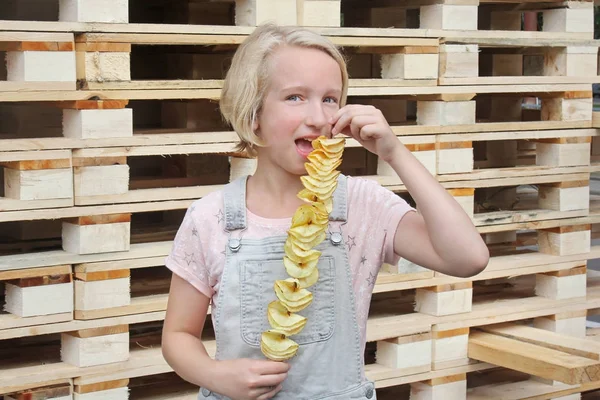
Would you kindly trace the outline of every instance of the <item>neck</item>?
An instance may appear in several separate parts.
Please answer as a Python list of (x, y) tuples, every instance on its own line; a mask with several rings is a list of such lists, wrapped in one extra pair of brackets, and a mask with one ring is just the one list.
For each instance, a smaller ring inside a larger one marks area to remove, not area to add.
[(280, 168), (270, 168), (259, 156), (256, 170), (254, 174), (250, 176), (247, 185), (247, 206), (250, 211), (260, 216), (268, 218), (283, 218), (292, 216), (298, 206), (304, 203), (296, 195), (304, 188), (299, 176), (288, 172)]

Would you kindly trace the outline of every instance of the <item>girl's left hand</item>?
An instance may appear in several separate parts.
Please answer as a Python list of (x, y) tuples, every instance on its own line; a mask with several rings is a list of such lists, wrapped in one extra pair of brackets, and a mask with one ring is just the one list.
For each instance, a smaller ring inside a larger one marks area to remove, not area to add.
[(343, 107), (335, 113), (329, 122), (332, 126), (332, 136), (341, 133), (350, 136), (355, 139), (365, 148), (387, 162), (391, 160), (396, 150), (401, 144), (391, 129), (385, 118), (380, 110), (372, 106), (352, 104)]

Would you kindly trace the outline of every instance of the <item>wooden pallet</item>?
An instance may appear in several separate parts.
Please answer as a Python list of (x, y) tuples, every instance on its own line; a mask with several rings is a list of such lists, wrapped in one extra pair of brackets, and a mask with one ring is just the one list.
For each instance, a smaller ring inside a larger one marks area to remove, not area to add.
[[(593, 31), (593, 22), (590, 13), (593, 2), (574, 2), (562, 3), (557, 7), (555, 1), (529, 1), (525, 7), (498, 0), (474, 0), (457, 2), (449, 0), (418, 0), (399, 3), (388, 1), (379, 1), (366, 4), (356, 0), (284, 0), (277, 2), (273, 0), (235, 0), (213, 3), (202, 1), (190, 1), (173, 3), (164, 1), (153, 1), (150, 5), (126, 0), (111, 0), (107, 8), (92, 5), (80, 0), (72, 0), (61, 2), (42, 2), (43, 7), (39, 7), (39, 0), (21, 0), (20, 2), (8, 1), (0, 11), (7, 15), (7, 19), (119, 23), (134, 22), (159, 22), (165, 24), (198, 24), (254, 26), (266, 20), (274, 20), (278, 23), (322, 27), (382, 27), (433, 29), (454, 31), (493, 30), (521, 30), (520, 17), (524, 11), (537, 11), (543, 14), (544, 32), (562, 32), (582, 35)], [(43, 8), (43, 12), (35, 8)]]
[[(571, 326), (577, 318), (581, 324), (580, 314), (574, 317), (574, 313), (584, 312), (589, 307), (600, 307), (598, 301), (585, 303), (580, 297), (568, 298), (574, 294), (565, 292), (564, 285), (558, 283), (552, 294), (553, 280), (570, 279), (581, 276), (580, 262), (558, 262), (576, 257), (553, 256), (557, 264), (549, 266), (541, 257), (536, 263), (544, 263), (534, 267), (501, 271), (500, 276), (537, 273), (537, 289), (541, 296), (526, 298), (520, 293), (523, 289), (517, 284), (514, 295), (507, 291), (490, 295), (490, 290), (499, 290), (489, 283), (475, 288), (475, 292), (483, 290), (482, 294), (473, 297), (472, 282), (443, 283), (443, 277), (438, 278), (439, 285), (430, 286), (436, 279), (425, 279), (404, 283), (407, 292), (404, 298), (392, 292), (373, 300), (373, 314), (368, 323), (368, 340), (378, 345), (382, 342), (388, 343), (393, 337), (397, 346), (406, 345), (404, 351), (409, 351), (415, 342), (428, 341), (420, 344), (436, 343), (437, 358), (421, 365), (396, 365), (390, 367), (389, 361), (381, 360), (367, 368), (373, 376), (382, 379), (395, 379), (406, 375), (411, 380), (417, 369), (425, 369), (429, 372), (463, 366), (468, 370), (473, 367), (464, 354), (457, 356), (456, 347), (461, 341), (466, 346), (465, 336), (470, 328), (494, 321), (512, 321), (516, 319), (533, 318), (544, 320), (560, 311), (563, 316), (569, 317)], [(21, 338), (33, 335), (44, 335), (78, 331), (83, 332), (94, 331), (93, 340), (111, 340), (119, 327), (163, 320), (165, 313), (144, 307), (158, 304), (158, 297), (149, 296), (127, 306), (75, 314), (75, 318), (99, 318), (95, 319), (59, 322), (37, 319), (41, 326), (26, 326), (30, 321), (21, 324), (13, 318), (13, 327), (0, 331), (0, 339)], [(75, 268), (75, 278), (91, 278), (94, 274), (106, 274), (113, 268), (121, 268), (119, 264), (132, 265), (131, 261), (87, 264)], [(62, 364), (60, 369), (56, 364), (53, 369), (66, 374), (53, 376), (57, 379), (80, 376), (88, 371), (77, 370)], [(107, 380), (130, 378), (137, 375), (131, 371), (120, 373), (118, 368)], [(11, 372), (30, 379), (31, 368), (17, 367)], [(591, 253), (577, 255), (585, 263), (586, 257), (597, 257), (598, 250), (594, 249)], [(154, 264), (151, 259), (141, 259), (134, 262), (147, 267)], [(128, 363), (137, 358), (138, 350), (130, 349)], [(28, 385), (45, 386), (47, 381), (27, 381)], [(419, 356), (400, 359), (404, 363), (417, 360), (422, 361)], [(86, 294), (75, 289), (75, 293), (82, 302)], [(418, 313), (410, 312), (414, 299), (417, 303)], [(487, 280), (496, 275), (488, 274), (479, 278)], [(47, 376), (44, 369), (36, 379)], [(388, 286), (387, 290), (399, 290), (399, 286), (393, 287)], [(10, 326), (11, 318), (2, 320)], [(99, 378), (91, 378), (91, 383), (96, 383)], [(14, 271), (11, 276), (15, 276), (20, 272)], [(164, 364), (157, 370), (164, 371)], [(403, 314), (399, 314), (401, 308), (405, 310)], [(110, 372), (114, 367), (107, 366)], [(505, 301), (499, 301), (504, 295)], [(83, 333), (82, 341), (87, 335)]]
[[(215, 110), (228, 57), (262, 19), (269, 18), (311, 26), (345, 49), (350, 58), (350, 101), (372, 104), (382, 109), (397, 136), (463, 206), (488, 244), (492, 257), (484, 273), (469, 279), (449, 277), (406, 262), (384, 266), (376, 281), (367, 333), (366, 376), (376, 381), (379, 398), (443, 399), (518, 398), (579, 398), (579, 393), (599, 388), (594, 334), (584, 341), (586, 318), (600, 311), (600, 280), (585, 265), (600, 256), (595, 240), (600, 222), (599, 202), (589, 194), (590, 173), (600, 170), (597, 135), (598, 119), (592, 111), (591, 83), (597, 83), (597, 41), (592, 40), (592, 2), (445, 0), (377, 1), (366, 3), (353, 1), (271, 0), (218, 2), (154, 0), (155, 15), (144, 1), (111, 0), (112, 6), (99, 10), (82, 0), (43, 5), (48, 22), (27, 21), (34, 11), (25, 10), (23, 0), (0, 5), (15, 21), (2, 21), (0, 49), (26, 60), (33, 46), (62, 51), (77, 62), (67, 83), (13, 81), (17, 68), (0, 73), (0, 118), (13, 123), (0, 126), (0, 163), (15, 186), (4, 188), (0, 200), (0, 228), (11, 233), (0, 245), (0, 286), (7, 290), (1, 298), (8, 311), (0, 314), (0, 354), (14, 347), (21, 355), (0, 368), (0, 393), (11, 397), (126, 398), (128, 390), (139, 399), (192, 398), (198, 391), (178, 382), (161, 355), (158, 334), (166, 306), (168, 281), (164, 264), (178, 220), (190, 203), (253, 168), (252, 161), (231, 153), (237, 136), (221, 123)], [(343, 167), (349, 174), (367, 176), (410, 200), (400, 179), (349, 139)], [(540, 13), (544, 23), (542, 32), (521, 32), (520, 19), (524, 11)], [(163, 221), (156, 235), (141, 231), (156, 216)], [(166, 72), (140, 65), (178, 62), (179, 67)], [(210, 354), (215, 346), (209, 323), (205, 333)], [(211, 180), (206, 164), (217, 164), (218, 180)], [(96, 343), (111, 349), (96, 357), (91, 350)], [(29, 360), (27, 348), (49, 357)], [(316, 5), (333, 12), (313, 12)], [(72, 43), (69, 49), (50, 43)], [(49, 191), (48, 187), (63, 187), (63, 192)], [(58, 301), (41, 303), (40, 296)], [(511, 348), (528, 349), (514, 355)], [(524, 330), (514, 322), (533, 326)]]

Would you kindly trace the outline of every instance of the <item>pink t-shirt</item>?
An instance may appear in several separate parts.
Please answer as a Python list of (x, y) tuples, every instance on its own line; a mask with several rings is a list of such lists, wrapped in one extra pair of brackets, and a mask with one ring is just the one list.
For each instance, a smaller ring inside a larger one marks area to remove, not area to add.
[[(363, 178), (348, 176), (348, 220), (344, 228), (345, 241), (352, 273), (358, 323), (363, 350), (366, 342), (366, 325), (371, 299), (372, 291), (380, 268), (383, 263), (395, 264), (399, 258), (394, 252), (393, 240), (396, 229), (402, 217), (409, 211), (414, 210), (405, 200), (374, 181)], [(224, 231), (224, 217), (222, 191), (216, 191), (192, 203), (181, 225), (175, 238), (172, 250), (165, 262), (166, 266), (176, 274), (189, 282), (198, 290), (212, 300), (213, 313), (218, 307), (218, 296), (221, 276), (225, 263), (225, 250), (227, 243), (227, 236)], [(263, 218), (247, 210), (247, 229), (244, 233), (244, 238), (256, 239), (277, 235), (286, 235), (291, 223), (291, 218), (273, 219)]]

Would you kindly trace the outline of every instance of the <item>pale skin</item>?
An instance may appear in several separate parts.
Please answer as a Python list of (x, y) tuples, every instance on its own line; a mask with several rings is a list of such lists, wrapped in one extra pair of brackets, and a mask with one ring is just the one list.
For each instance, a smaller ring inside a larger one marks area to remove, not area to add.
[[(402, 180), (418, 205), (419, 213), (410, 212), (403, 217), (395, 232), (394, 249), (397, 254), (420, 265), (452, 276), (469, 277), (477, 274), (485, 268), (489, 259), (488, 249), (467, 214), (394, 134), (380, 110), (370, 106), (356, 105), (339, 106), (342, 89), (342, 80), (339, 66), (330, 56), (318, 50), (287, 46), (276, 51), (270, 62), (273, 71), (260, 115), (254, 126), (255, 131), (267, 145), (258, 148), (257, 169), (247, 183), (247, 206), (253, 213), (268, 218), (291, 217), (302, 201), (296, 195), (303, 188), (299, 176), (307, 173), (304, 167), (306, 159), (295, 143), (299, 139), (313, 139), (321, 135), (330, 136), (340, 134), (350, 136), (389, 164)], [(272, 398), (279, 392), (290, 368), (289, 363), (247, 359), (216, 361), (209, 356), (200, 338), (211, 299), (198, 291), (188, 282), (174, 274), (172, 280), (162, 339), (163, 355), (171, 367), (185, 380), (234, 399), (251, 400), (263, 400)]]

